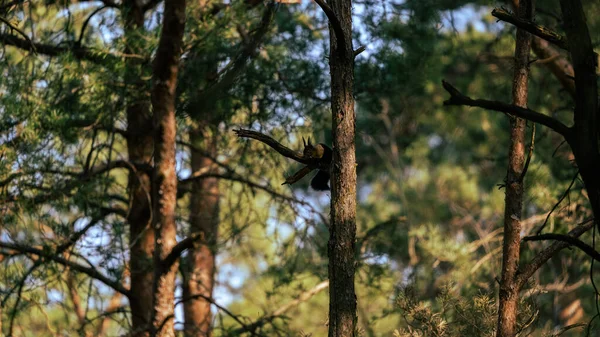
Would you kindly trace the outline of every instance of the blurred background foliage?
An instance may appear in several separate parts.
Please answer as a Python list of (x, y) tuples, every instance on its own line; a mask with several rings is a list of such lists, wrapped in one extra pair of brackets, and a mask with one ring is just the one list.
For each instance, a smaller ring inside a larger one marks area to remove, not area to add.
[[(502, 216), (509, 135), (507, 116), (475, 108), (446, 108), (442, 104), (447, 95), (440, 84), (444, 78), (471, 96), (510, 102), (515, 29), (494, 19), (489, 13), (494, 6), (509, 6), (503, 2), (451, 0), (363, 1), (354, 2), (354, 47), (367, 47), (356, 59), (356, 88), (358, 191), (357, 288), (359, 325), (363, 336), (491, 336), (495, 328), (496, 303), (501, 261)], [(215, 301), (248, 324), (275, 310), (327, 279), (327, 227), (329, 194), (312, 191), (305, 180), (291, 187), (279, 185), (300, 167), (257, 142), (238, 140), (231, 129), (251, 127), (299, 150), (302, 136), (331, 144), (327, 21), (315, 3), (280, 4), (264, 41), (225, 90), (209, 97), (205, 94), (238, 53), (261, 19), (263, 4), (250, 8), (242, 1), (232, 1), (216, 15), (197, 9), (205, 3), (190, 1), (178, 89), (179, 141), (189, 142), (187, 132), (201, 120), (210, 124), (210, 136), (217, 141), (216, 159), (229, 178), (220, 179), (220, 212)], [(70, 52), (51, 56), (3, 45), (0, 60), (0, 145), (1, 239), (50, 251), (88, 225), (89, 229), (67, 251), (79, 261), (127, 285), (129, 255), (127, 168), (90, 172), (106, 163), (126, 160), (125, 100), (147, 94), (128, 82), (126, 57), (139, 59), (144, 85), (151, 86), (150, 64), (158, 42), (162, 4), (146, 14), (144, 36), (126, 37), (118, 11), (109, 6), (88, 17), (105, 4), (98, 1), (29, 1), (2, 9), (1, 16), (36, 42), (67, 48), (87, 47), (98, 61), (90, 61)], [(1, 253), (0, 286), (2, 306), (2, 333), (18, 336), (124, 335), (131, 325), (127, 300), (96, 280), (56, 263), (2, 248)], [(587, 322), (597, 313), (589, 278), (590, 260), (576, 250), (565, 250), (550, 260), (535, 276), (523, 295), (521, 327), (532, 336), (548, 336), (567, 325)], [(535, 133), (535, 148), (525, 182), (524, 235), (536, 230), (576, 174), (570, 151), (552, 131), (539, 126)], [(264, 336), (326, 335), (328, 302), (326, 289), (260, 328)], [(531, 64), (529, 106), (568, 123), (573, 100), (541, 63)], [(549, 219), (548, 231), (565, 232), (590, 214), (580, 181), (576, 181), (570, 193)], [(536, 21), (561, 32), (560, 7), (555, 0), (539, 3)], [(240, 324), (215, 306), (215, 336), (235, 336)], [(177, 168), (181, 181), (190, 175), (189, 148), (179, 146)], [(187, 194), (178, 199), (178, 222), (182, 239), (188, 225)], [(524, 243), (522, 261), (532, 259), (545, 243)], [(590, 32), (600, 32), (599, 15), (587, 15)], [(126, 39), (145, 55), (122, 55)], [(600, 13), (598, 2), (586, 1), (586, 13)], [(1, 34), (19, 34), (2, 23)], [(176, 318), (180, 328), (183, 318), (179, 307)], [(77, 310), (84, 310), (85, 321), (78, 320)], [(563, 334), (581, 336), (581, 328)], [(594, 34), (593, 43), (600, 44), (600, 35)]]

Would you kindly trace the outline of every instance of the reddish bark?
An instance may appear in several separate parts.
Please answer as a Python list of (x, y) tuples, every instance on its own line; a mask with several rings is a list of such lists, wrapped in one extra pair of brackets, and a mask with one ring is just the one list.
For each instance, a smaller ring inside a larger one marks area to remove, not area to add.
[[(503, 257), (499, 297), (499, 306), (497, 336), (508, 337), (516, 336), (517, 331), (517, 319), (520, 287), (516, 280), (517, 271), (519, 266), (521, 222), (523, 198), (523, 169), (525, 161), (525, 142), (526, 120), (515, 117), (510, 117), (511, 140), (508, 155), (509, 161), (506, 182), (506, 188), (504, 222)], [(531, 35), (523, 30), (517, 29), (513, 83), (513, 104), (525, 108), (527, 108), (529, 64), (529, 53), (531, 45)], [(531, 20), (533, 16), (533, 0), (521, 0), (516, 5), (516, 11), (519, 18)]]
[(175, 212), (177, 200), (177, 184), (175, 147), (176, 137), (175, 101), (178, 69), (185, 23), (185, 0), (170, 0), (165, 2), (165, 6), (162, 31), (153, 69), (153, 81), (152, 100), (154, 123), (154, 152), (155, 162), (152, 194), (153, 226), (156, 232), (154, 257), (155, 265), (155, 273), (153, 287), (152, 326), (152, 336), (175, 336), (174, 325), (174, 295), (176, 274), (178, 266), (177, 262), (164, 267), (163, 263), (176, 244), (176, 231)]
[[(152, 300), (153, 271), (152, 258), (154, 246), (154, 230), (150, 224), (151, 212), (151, 178), (148, 172), (138, 170), (129, 174), (128, 187), (131, 206), (128, 216), (128, 221), (130, 230), (129, 237), (131, 247), (129, 264), (130, 272), (130, 288), (131, 292), (129, 298), (134, 336), (145, 336), (150, 323)], [(135, 59), (126, 59), (127, 67), (126, 82), (134, 88), (129, 92), (127, 111), (127, 147), (130, 162), (150, 164), (152, 160), (153, 146), (152, 121), (150, 111), (150, 103), (141, 93), (147, 92), (144, 83), (141, 79), (143, 75), (141, 67)], [(143, 27), (143, 12), (136, 4), (134, 0), (126, 1), (123, 9), (126, 40), (125, 54), (137, 54), (142, 52), (135, 40), (135, 36)]]
[[(207, 337), (212, 336), (211, 324), (212, 320), (210, 305), (204, 298), (211, 298), (214, 284), (216, 241), (219, 222), (219, 190), (217, 178), (206, 178), (193, 181), (189, 210), (190, 234), (201, 233), (203, 239), (200, 244), (195, 246), (188, 251), (182, 271), (184, 279), (183, 288), (185, 327), (184, 333), (186, 337), (198, 336)], [(214, 158), (216, 151), (216, 140), (200, 127), (190, 131), (190, 140), (193, 145), (202, 148)], [(192, 149), (191, 154), (191, 162), (192, 172), (210, 171), (210, 167), (214, 166), (211, 159)]]

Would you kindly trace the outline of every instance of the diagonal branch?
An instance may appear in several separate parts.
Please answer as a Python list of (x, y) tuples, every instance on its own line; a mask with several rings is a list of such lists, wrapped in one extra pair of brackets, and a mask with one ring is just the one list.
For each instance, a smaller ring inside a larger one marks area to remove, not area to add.
[[(321, 0), (314, 0), (324, 12), (328, 19), (330, 24), (334, 31), (336, 40), (338, 44), (338, 49), (342, 53), (346, 53), (346, 46), (345, 35), (343, 31), (341, 22), (332, 9), (325, 1)], [(359, 49), (353, 53), (355, 57), (363, 51)]]
[(169, 271), (175, 263), (180, 258), (182, 253), (186, 250), (191, 249), (198, 241), (203, 239), (205, 233), (199, 232), (201, 233), (195, 233), (184, 239), (178, 243), (173, 247), (171, 251), (163, 260), (160, 264), (161, 269), (159, 272), (159, 276)]
[(130, 293), (121, 283), (106, 276), (93, 267), (88, 267), (84, 266), (58, 255), (54, 252), (23, 245), (4, 242), (0, 241), (0, 247), (17, 251), (27, 254), (32, 254), (68, 267), (73, 270), (83, 273), (103, 283), (118, 292), (128, 297)]
[(30, 47), (34, 53), (36, 53), (34, 44), (33, 43), (27, 34), (25, 34), (22, 30), (15, 26), (8, 20), (0, 16), (0, 21), (6, 24), (10, 29), (15, 31), (17, 32), (29, 43)]
[(532, 48), (536, 55), (541, 59), (536, 62), (539, 64), (544, 64), (554, 75), (562, 85), (565, 90), (574, 98), (576, 94), (574, 79), (573, 75), (574, 75), (573, 67), (570, 63), (555, 47), (551, 46), (549, 42), (536, 36), (532, 40)]
[(232, 335), (240, 335), (247, 332), (253, 332), (260, 328), (266, 324), (281, 316), (286, 312), (292, 308), (298, 306), (299, 304), (308, 300), (323, 290), (329, 288), (329, 280), (321, 282), (311, 289), (301, 294), (295, 299), (285, 304), (274, 311), (270, 314), (266, 315), (254, 322), (245, 326), (243, 326), (234, 331)]
[(269, 136), (255, 131), (243, 129), (233, 130), (239, 138), (249, 138), (257, 140), (269, 146), (285, 157), (292, 159), (300, 163), (308, 165), (312, 162), (308, 159), (304, 158), (302, 154), (288, 148)]
[[(522, 287), (533, 274), (545, 263), (559, 251), (570, 246), (569, 242), (563, 241), (556, 241), (547, 247), (538, 254), (528, 263), (520, 267), (516, 277), (517, 286)], [(568, 237), (573, 238), (577, 238), (589, 230), (594, 226), (594, 219), (591, 218), (578, 225), (568, 233)], [(527, 236), (523, 241), (534, 241), (532, 240), (526, 240)], [(590, 248), (595, 251), (593, 248), (588, 246)], [(533, 237), (539, 237), (538, 235)]]
[(553, 240), (563, 242), (567, 244), (567, 247), (571, 245), (575, 246), (591, 257), (595, 260), (600, 262), (600, 252), (596, 251), (593, 247), (573, 236), (569, 235), (550, 233), (546, 234), (542, 234), (534, 236), (524, 237), (522, 241), (538, 241)]
[(308, 166), (304, 166), (303, 168), (298, 171), (293, 175), (287, 178), (286, 179), (284, 183), (281, 184), (283, 185), (287, 185), (285, 184), (291, 185), (297, 182), (309, 173), (313, 171), (315, 167)]
[(568, 50), (568, 45), (567, 38), (547, 28), (529, 20), (519, 18), (503, 8), (495, 8), (491, 13), (494, 17), (511, 24), (530, 33), (543, 39), (565, 50)]
[(242, 326), (243, 331), (247, 331), (251, 333), (252, 336), (260, 336), (252, 330), (248, 329), (248, 325), (244, 323), (240, 317), (230, 311), (225, 307), (217, 303), (213, 298), (206, 296), (202, 294), (195, 294), (181, 299), (175, 303), (175, 307), (176, 306), (187, 301), (196, 299), (201, 298), (208, 302), (212, 304), (227, 315), (236, 321), (240, 325)]
[(480, 107), (486, 109), (505, 113), (537, 123), (545, 126), (562, 135), (565, 139), (570, 140), (572, 137), (572, 130), (561, 122), (551, 117), (532, 110), (501, 102), (479, 99), (473, 99), (461, 93), (456, 88), (446, 81), (442, 80), (442, 84), (444, 88), (451, 96), (448, 100), (444, 101), (444, 105), (449, 106), (467, 106)]

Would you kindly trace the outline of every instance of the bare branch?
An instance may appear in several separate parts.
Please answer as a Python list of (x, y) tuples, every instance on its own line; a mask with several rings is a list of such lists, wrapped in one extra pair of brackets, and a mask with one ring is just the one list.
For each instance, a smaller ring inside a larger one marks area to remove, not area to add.
[[(538, 254), (528, 263), (520, 268), (517, 276), (518, 284), (524, 284), (535, 271), (539, 269), (542, 265), (559, 251), (571, 245), (564, 241), (553, 242), (553, 243)], [(587, 220), (580, 224), (568, 233), (568, 236), (576, 238), (580, 236), (592, 228), (594, 224), (594, 218)], [(525, 237), (522, 241), (526, 241)]]
[(549, 219), (552, 214), (564, 199), (566, 198), (579, 175), (579, 171), (577, 171), (577, 172), (572, 179), (571, 183), (570, 184), (563, 194), (555, 204), (548, 214), (547, 215), (544, 222), (536, 232), (537, 235), (539, 235), (546, 225)]
[(554, 44), (564, 50), (568, 50), (568, 45), (567, 38), (543, 26), (537, 24), (529, 20), (519, 18), (503, 8), (495, 8), (491, 14), (498, 19), (509, 23), (515, 26), (541, 38), (549, 42)]
[(86, 19), (83, 24), (81, 29), (79, 38), (76, 44), (78, 46), (80, 46), (82, 41), (84, 37), (85, 31), (92, 17), (101, 11), (107, 8), (108, 8), (112, 7), (108, 5), (104, 5), (94, 10)]
[(346, 50), (346, 46), (345, 35), (342, 28), (342, 25), (339, 19), (335, 14), (331, 7), (326, 3), (322, 0), (314, 0), (319, 6), (323, 11), (327, 17), (335, 33), (335, 37), (338, 44), (337, 47), (341, 51), (341, 55), (345, 54)]
[(294, 151), (283, 145), (271, 137), (262, 133), (250, 130), (242, 129), (237, 130), (233, 130), (237, 135), (238, 137), (245, 138), (249, 138), (257, 140), (269, 146), (285, 157), (292, 159), (298, 162), (303, 164), (308, 165), (312, 163), (312, 161), (308, 159), (303, 157), (301, 153)]
[(542, 60), (536, 61), (546, 66), (555, 76), (569, 94), (573, 97), (576, 95), (575, 86), (573, 79), (574, 72), (571, 63), (563, 57), (558, 50), (549, 44), (549, 42), (536, 36), (533, 39), (532, 48), (537, 56)]
[(501, 102), (479, 99), (473, 99), (461, 93), (456, 88), (446, 81), (442, 80), (442, 84), (444, 88), (451, 95), (450, 99), (444, 101), (444, 105), (449, 106), (467, 106), (480, 107), (486, 109), (505, 113), (537, 123), (545, 126), (560, 134), (568, 140), (572, 138), (572, 130), (561, 122), (551, 117), (532, 110)]
[(524, 236), (523, 241), (535, 241), (554, 240), (564, 242), (570, 245), (576, 246), (578, 248), (594, 259), (600, 262), (600, 252), (596, 251), (593, 247), (578, 239), (572, 236), (560, 234), (550, 233), (533, 236), (525, 237)]
[(286, 179), (284, 183), (281, 184), (284, 185), (288, 184), (290, 185), (295, 183), (315, 169), (309, 166), (304, 166), (304, 167), (293, 175), (287, 178)]
[(180, 258), (182, 253), (186, 250), (190, 249), (199, 241), (203, 239), (205, 233), (199, 232), (201, 233), (194, 233), (181, 241), (174, 246), (171, 251), (160, 264), (161, 268), (160, 274), (168, 272), (175, 262)]
[(10, 29), (15, 31), (17, 32), (29, 43), (30, 47), (34, 53), (36, 53), (34, 44), (33, 43), (27, 34), (25, 34), (22, 30), (15, 26), (9, 21), (1, 16), (0, 17), (0, 21), (6, 24)]
[(366, 46), (361, 46), (355, 50), (354, 51), (354, 57), (356, 57), (360, 54), (366, 50)]

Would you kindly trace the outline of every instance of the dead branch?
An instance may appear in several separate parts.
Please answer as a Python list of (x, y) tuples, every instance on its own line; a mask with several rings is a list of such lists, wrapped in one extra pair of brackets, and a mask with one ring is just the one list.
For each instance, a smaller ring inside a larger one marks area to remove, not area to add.
[(543, 39), (565, 50), (568, 50), (568, 45), (567, 38), (543, 26), (537, 24), (529, 20), (519, 18), (503, 8), (495, 8), (491, 14), (500, 20), (511, 24), (530, 33)]
[(287, 147), (283, 145), (271, 137), (262, 133), (250, 130), (242, 129), (234, 130), (238, 137), (245, 138), (249, 138), (257, 140), (269, 146), (285, 157), (292, 159), (300, 163), (307, 165), (313, 164), (315, 161), (304, 157), (302, 154)]
[[(346, 46), (345, 35), (343, 31), (341, 22), (332, 9), (325, 1), (321, 0), (314, 0), (319, 6), (323, 11), (327, 17), (333, 29), (337, 43), (338, 50), (341, 50), (344, 54), (346, 51)], [(355, 56), (361, 52), (353, 54)]]
[(442, 79), (442, 84), (444, 88), (451, 96), (448, 100), (444, 101), (444, 106), (468, 106), (479, 107), (490, 110), (501, 112), (531, 121), (545, 126), (560, 134), (568, 140), (572, 139), (572, 129), (561, 122), (551, 117), (527, 108), (518, 107), (514, 105), (501, 102), (481, 99), (473, 99), (463, 94), (457, 89), (449, 83)]

